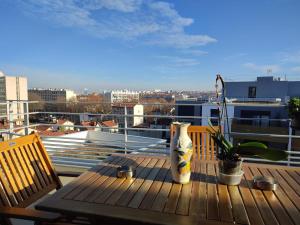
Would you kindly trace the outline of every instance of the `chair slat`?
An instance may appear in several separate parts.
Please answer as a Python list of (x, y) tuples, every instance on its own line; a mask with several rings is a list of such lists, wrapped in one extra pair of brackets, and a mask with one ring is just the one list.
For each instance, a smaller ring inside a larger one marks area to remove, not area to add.
[(31, 174), (28, 167), (27, 166), (25, 158), (24, 159), (21, 153), (21, 152), (23, 148), (17, 148), (19, 149), (15, 150), (16, 156), (20, 163), (21, 168), (23, 171), (25, 175), (28, 182), (28, 184), (30, 187), (33, 193), (37, 192), (38, 191), (36, 186), (33, 180), (33, 174)]
[(6, 160), (8, 166), (10, 170), (11, 174), (15, 181), (19, 192), (21, 193), (23, 199), (27, 199), (28, 197), (28, 195), (22, 182), (22, 178), (21, 177), (18, 173), (16, 167), (18, 167), (14, 164), (8, 151), (4, 152), (3, 153), (3, 154)]
[(6, 178), (10, 185), (12, 189), (11, 190), (13, 194), (16, 198), (17, 202), (19, 202), (23, 201), (22, 197), (17, 186), (16, 182), (13, 177), (12, 174), (9, 169), (2, 154), (3, 154), (3, 151), (1, 155), (0, 153), (0, 161), (1, 167), (4, 172), (5, 176), (2, 181), (4, 183), (6, 182), (5, 179)]
[(4, 175), (1, 170), (0, 175), (0, 181), (1, 183), (0, 188), (2, 204), (5, 206), (14, 206), (18, 204), (12, 191), (10, 187), (6, 181), (6, 178), (4, 178)]
[(23, 186), (26, 190), (28, 195), (32, 195), (33, 192), (29, 184), (26, 176), (24, 172), (23, 168), (21, 168), (19, 161), (17, 158), (15, 151), (14, 150), (16, 149), (12, 149), (10, 152), (10, 156), (14, 167), (16, 168), (17, 172), (19, 175), (19, 177), (23, 185)]
[(37, 190), (38, 192), (38, 190), (42, 190), (42, 187), (40, 182), (34, 171), (34, 169), (31, 163), (30, 162), (29, 158), (26, 152), (26, 148), (24, 146), (20, 146), (20, 150), (21, 150), (20, 152), (21, 156), (24, 160), (25, 164), (26, 169), (27, 168), (34, 183), (33, 182), (33, 186), (36, 186)]
[(50, 182), (46, 173), (42, 165), (42, 164), (37, 155), (36, 150), (33, 143), (28, 145), (33, 157), (40, 172), (47, 186), (48, 185), (50, 184)]
[(47, 186), (42, 175), (41, 174), (36, 162), (32, 155), (31, 151), (28, 145), (27, 145), (25, 146), (24, 146), (26, 150), (26, 152), (29, 158), (30, 163), (32, 166), (34, 170), (35, 176), (37, 176), (38, 179), (41, 184), (42, 188), (46, 187)]
[(47, 165), (46, 164), (45, 159), (43, 157), (41, 152), (38, 147), (37, 143), (33, 143), (34, 148), (38, 158), (39, 158), (39, 162), (40, 161), (43, 168), (43, 170), (44, 170), (48, 180), (49, 180), (49, 183), (52, 183), (53, 181), (51, 174)]

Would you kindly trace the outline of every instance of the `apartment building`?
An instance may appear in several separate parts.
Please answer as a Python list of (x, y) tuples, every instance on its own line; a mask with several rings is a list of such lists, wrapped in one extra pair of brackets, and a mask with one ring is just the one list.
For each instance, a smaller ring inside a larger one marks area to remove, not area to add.
[(225, 82), (226, 90), (226, 97), (233, 100), (238, 101), (245, 101), (266, 102), (280, 102), (284, 104), (288, 102), (290, 98), (300, 96), (300, 81), (292, 81), (284, 80), (280, 78), (276, 78), (272, 76), (264, 76), (262, 77), (257, 77), (256, 81), (247, 81), (229, 82)]
[[(18, 76), (8, 76), (4, 74), (4, 73), (0, 71), (0, 102), (5, 103), (9, 100), (11, 101), (14, 100), (22, 100), (27, 101), (28, 99), (27, 82), (27, 78), (26, 77)], [(13, 114), (20, 114), (24, 113), (24, 104), (19, 102), (14, 102), (10, 105), (10, 109), (7, 108), (7, 105), (0, 105), (0, 113), (1, 115), (5, 114), (5, 115), (10, 113)], [(24, 117), (23, 115), (13, 115), (12, 118), (14, 120), (22, 121)]]
[(126, 90), (114, 90), (105, 92), (104, 93), (105, 102), (110, 103), (128, 103), (132, 102), (136, 103), (139, 102), (139, 92)]
[(50, 89), (37, 88), (33, 88), (28, 90), (28, 95), (29, 93), (30, 98), (38, 98), (36, 99), (31, 99), (34, 100), (40, 99), (41, 101), (50, 102), (55, 101), (62, 102), (66, 102), (76, 100), (76, 94), (73, 90), (65, 89), (56, 89), (48, 88)]

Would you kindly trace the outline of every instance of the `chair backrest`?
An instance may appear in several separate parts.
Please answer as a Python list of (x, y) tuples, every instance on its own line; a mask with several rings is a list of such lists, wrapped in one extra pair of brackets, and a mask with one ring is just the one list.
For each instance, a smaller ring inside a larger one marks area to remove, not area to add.
[(38, 199), (55, 189), (59, 189), (62, 185), (54, 169), (44, 146), (40, 138), (37, 134), (33, 134), (3, 142), (0, 142), (0, 206), (9, 206), (26, 207)]
[[(188, 127), (188, 134), (192, 141), (193, 145), (193, 157), (197, 157), (198, 159), (209, 160), (216, 160), (216, 145), (208, 131), (209, 130), (213, 132), (212, 128), (208, 126), (194, 126), (192, 125)], [(171, 127), (171, 142), (172, 140), (175, 132), (175, 128), (172, 124)], [(218, 131), (218, 129), (217, 125), (213, 128)]]

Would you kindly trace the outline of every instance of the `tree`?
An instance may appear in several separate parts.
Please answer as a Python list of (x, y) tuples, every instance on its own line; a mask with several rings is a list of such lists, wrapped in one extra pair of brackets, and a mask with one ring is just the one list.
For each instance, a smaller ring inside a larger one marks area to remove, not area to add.
[(32, 112), (40, 111), (44, 111), (45, 109), (45, 104), (41, 97), (38, 95), (34, 93), (29, 92), (28, 95), (28, 100), (30, 101), (34, 101), (35, 102), (29, 103), (29, 110)]
[(300, 97), (295, 97), (290, 100), (288, 106), (290, 119), (291, 117), (294, 121), (295, 126), (300, 127)]

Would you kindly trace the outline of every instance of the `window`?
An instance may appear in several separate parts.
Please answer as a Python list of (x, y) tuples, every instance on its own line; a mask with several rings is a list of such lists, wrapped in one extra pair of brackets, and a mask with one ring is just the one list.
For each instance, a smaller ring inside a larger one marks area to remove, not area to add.
[(248, 98), (256, 98), (256, 87), (249, 87), (248, 92)]
[(218, 124), (218, 119), (214, 119), (217, 118), (218, 118), (219, 114), (219, 109), (211, 109), (210, 111), (210, 115), (212, 118), (211, 117), (211, 122), (213, 126), (217, 126)]

